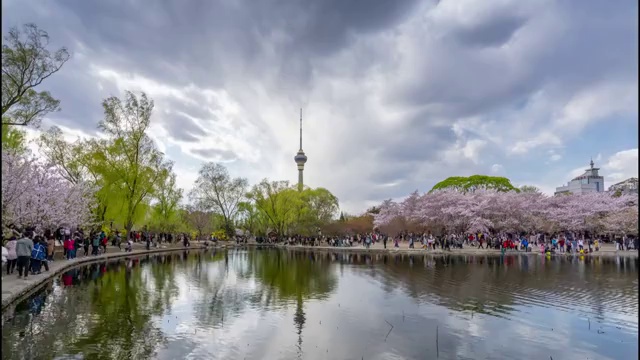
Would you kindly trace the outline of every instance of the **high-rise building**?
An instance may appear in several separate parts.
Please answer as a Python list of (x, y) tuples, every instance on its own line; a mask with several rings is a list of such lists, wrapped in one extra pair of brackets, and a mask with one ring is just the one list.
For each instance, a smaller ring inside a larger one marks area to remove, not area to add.
[(595, 192), (601, 192), (605, 191), (604, 184), (604, 178), (598, 174), (599, 168), (595, 168), (593, 160), (590, 160), (590, 168), (585, 170), (583, 174), (573, 179), (565, 186), (557, 187), (554, 195), (569, 193), (576, 194), (581, 194)]
[(303, 190), (303, 176), (304, 166), (307, 161), (307, 157), (304, 152), (302, 148), (302, 109), (300, 109), (300, 140), (299, 138), (300, 145), (299, 149), (294, 159), (298, 169), (298, 190), (301, 191)]

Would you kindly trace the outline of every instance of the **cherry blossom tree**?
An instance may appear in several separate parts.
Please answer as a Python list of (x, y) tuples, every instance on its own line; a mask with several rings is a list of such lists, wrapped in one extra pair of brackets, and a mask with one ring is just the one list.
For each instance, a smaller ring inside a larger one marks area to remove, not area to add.
[(60, 225), (75, 226), (91, 225), (91, 212), (93, 204), (93, 189), (84, 182), (73, 184), (63, 178), (53, 165), (38, 163), (35, 159), (2, 151), (2, 224), (3, 228), (11, 224), (22, 226), (30, 225), (40, 229), (55, 227)]
[(538, 192), (504, 192), (480, 189), (471, 193), (443, 189), (439, 191), (422, 194), (415, 192), (400, 203), (387, 200), (381, 204), (379, 213), (374, 216), (374, 224), (382, 229), (392, 223), (396, 227), (403, 222), (396, 219), (402, 219), (405, 224), (417, 224), (427, 227), (438, 227), (448, 232), (509, 232), (513, 233), (542, 231), (546, 232), (565, 231), (598, 231), (616, 229), (628, 232), (637, 226), (637, 216), (638, 195), (612, 196), (608, 193), (594, 193), (590, 194), (548, 197)]

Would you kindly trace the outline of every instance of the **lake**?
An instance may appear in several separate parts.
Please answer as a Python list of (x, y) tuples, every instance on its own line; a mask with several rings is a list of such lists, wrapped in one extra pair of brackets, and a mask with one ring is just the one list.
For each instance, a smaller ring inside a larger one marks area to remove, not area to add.
[(179, 252), (106, 262), (76, 268), (49, 282), (43, 289), (2, 314), (2, 359), (373, 359), (635, 359), (638, 353), (638, 258), (545, 257), (536, 255), (476, 256), (370, 255), (327, 251), (287, 250), (265, 248)]

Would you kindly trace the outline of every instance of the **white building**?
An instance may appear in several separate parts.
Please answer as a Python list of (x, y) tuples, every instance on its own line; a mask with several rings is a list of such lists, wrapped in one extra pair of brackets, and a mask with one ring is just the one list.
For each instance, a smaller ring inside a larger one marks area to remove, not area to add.
[(573, 179), (565, 186), (557, 187), (555, 193), (555, 195), (571, 193), (574, 194), (581, 194), (595, 192), (601, 192), (605, 191), (604, 182), (604, 178), (598, 174), (599, 168), (594, 168), (593, 160), (591, 160), (589, 169), (585, 170), (583, 174)]

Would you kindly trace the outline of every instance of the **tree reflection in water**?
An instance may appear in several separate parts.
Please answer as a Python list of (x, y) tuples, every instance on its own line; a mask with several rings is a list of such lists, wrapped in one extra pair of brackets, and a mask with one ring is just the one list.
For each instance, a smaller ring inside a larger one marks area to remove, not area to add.
[[(152, 359), (158, 350), (175, 339), (163, 322), (184, 314), (176, 312), (189, 308), (186, 323), (198, 329), (225, 329), (225, 319), (237, 318), (253, 309), (263, 313), (289, 313), (297, 336), (296, 344), (281, 344), (302, 358), (304, 331), (325, 331), (306, 321), (314, 315), (308, 300), (326, 300), (337, 291), (338, 275), (368, 279), (368, 284), (388, 294), (402, 293), (419, 303), (433, 304), (472, 317), (474, 313), (492, 317), (514, 317), (522, 306), (562, 308), (567, 305), (595, 314), (594, 320), (604, 319), (625, 325), (621, 312), (637, 314), (637, 259), (573, 258), (547, 258), (535, 256), (447, 256), (366, 254), (326, 251), (255, 249), (257, 250), (189, 251), (89, 265), (68, 271), (36, 294), (3, 314), (3, 359), (32, 359), (81, 356), (87, 359)], [(393, 334), (403, 330), (398, 326)]]

